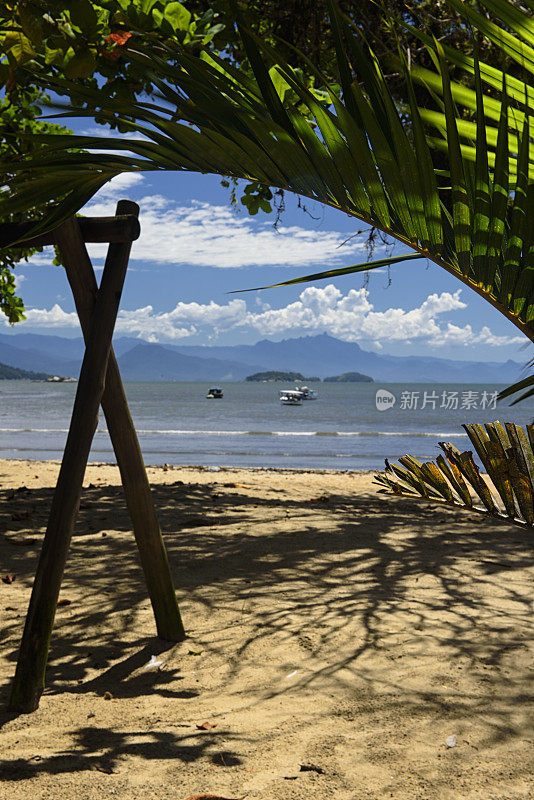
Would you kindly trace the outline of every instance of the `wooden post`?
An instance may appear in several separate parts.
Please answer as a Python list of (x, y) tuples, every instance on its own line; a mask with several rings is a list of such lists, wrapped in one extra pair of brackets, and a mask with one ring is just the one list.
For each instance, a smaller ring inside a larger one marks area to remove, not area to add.
[(44, 686), (44, 678), (50, 640), (61, 583), (76, 516), (79, 506), (84, 475), (97, 420), (98, 409), (103, 395), (109, 352), (127, 266), (128, 256), (119, 244), (111, 244), (105, 266), (93, 313), (88, 341), (81, 369), (67, 441), (50, 512), (49, 520), (35, 578), (10, 699), (10, 709), (19, 712), (31, 712), (37, 708)]
[[(153, 608), (158, 636), (162, 639), (172, 641), (181, 641), (186, 637), (177, 602), (165, 548), (138, 439), (128, 405), (115, 356), (111, 347), (108, 363), (102, 406), (121, 475), (127, 504), (131, 518), (149, 595)], [(87, 344), (97, 288), (96, 280), (89, 256), (76, 218), (72, 218), (55, 231), (55, 239), (60, 251), (72, 291), (85, 340)], [(120, 201), (117, 207), (117, 214), (132, 214), (131, 203)], [(131, 243), (125, 243), (120, 246), (129, 252)]]

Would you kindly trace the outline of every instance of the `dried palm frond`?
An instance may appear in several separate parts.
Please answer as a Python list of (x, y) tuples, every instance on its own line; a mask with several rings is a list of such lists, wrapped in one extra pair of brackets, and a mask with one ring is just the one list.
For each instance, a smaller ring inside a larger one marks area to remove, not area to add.
[(530, 528), (534, 527), (534, 425), (527, 425), (525, 430), (518, 424), (497, 422), (492, 423), (463, 425), (486, 474), (482, 474), (475, 461), (473, 451), (460, 452), (452, 443), (438, 442), (445, 455), (440, 454), (434, 462), (421, 462), (409, 455), (399, 459), (400, 465), (391, 463), (386, 459), (386, 472), (375, 475), (375, 482), (386, 488), (389, 493), (411, 497), (417, 497), (483, 512), (493, 516), (503, 517), (514, 523)]

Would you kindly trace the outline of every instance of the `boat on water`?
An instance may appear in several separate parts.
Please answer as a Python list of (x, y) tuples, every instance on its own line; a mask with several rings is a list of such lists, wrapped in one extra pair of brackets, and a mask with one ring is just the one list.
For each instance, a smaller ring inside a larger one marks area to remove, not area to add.
[(296, 387), (296, 391), (301, 392), (303, 396), (303, 400), (314, 400), (318, 398), (318, 393), (307, 386), (303, 386), (299, 387)]
[(285, 405), (290, 405), (294, 406), (298, 405), (302, 405), (303, 401), (303, 396), (301, 391), (297, 390), (280, 390), (280, 402)]
[(219, 387), (213, 387), (211, 388), (210, 388), (206, 396), (207, 399), (219, 399), (223, 398), (223, 392), (221, 388)]

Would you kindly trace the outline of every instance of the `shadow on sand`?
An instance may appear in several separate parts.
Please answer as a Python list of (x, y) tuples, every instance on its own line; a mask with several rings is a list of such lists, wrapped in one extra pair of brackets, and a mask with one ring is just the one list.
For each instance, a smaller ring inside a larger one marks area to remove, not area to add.
[[(356, 673), (363, 655), (387, 651), (392, 660), (399, 658), (398, 642), (423, 637), (428, 648), (442, 648), (463, 667), (487, 671), (487, 693), (471, 713), (486, 714), (498, 679), (492, 668), (504, 666), (532, 637), (533, 596), (514, 576), (534, 564), (533, 535), (505, 523), (404, 499), (342, 495), (296, 501), (281, 491), (270, 491), (265, 498), (234, 489), (232, 484), (181, 484), (156, 485), (154, 492), (179, 598), (204, 611), (205, 631), (217, 628), (217, 610), (229, 605), (247, 622), (237, 636), (231, 627), (221, 630), (208, 646), (221, 653), (232, 645), (231, 678), (237, 677), (250, 649), (262, 638), (290, 634), (318, 660), (301, 682), (310, 685), (322, 678), (346, 680), (347, 670)], [(111, 692), (115, 698), (153, 695), (194, 700), (197, 690), (176, 668), (153, 673), (137, 671), (149, 658), (173, 647), (152, 637), (138, 636), (138, 615), (148, 602), (120, 486), (85, 489), (62, 594), (76, 593), (83, 600), (58, 609), (47, 676), (47, 693)], [(200, 758), (217, 737), (213, 732), (200, 739), (182, 733), (154, 732), (151, 742), (141, 733), (124, 734), (83, 725), (76, 732), (76, 750), (36, 762), (0, 760), (0, 771), (11, 780), (27, 778), (41, 771), (61, 772), (92, 768), (110, 772), (124, 753), (135, 753), (149, 760), (156, 751), (187, 762)], [(1, 492), (0, 547), (2, 573), (13, 573), (30, 587), (42, 532), (51, 498), (51, 490)], [(398, 687), (385, 701), (407, 713), (459, 712), (472, 701), (459, 690), (445, 701), (441, 692), (428, 689), (420, 693)], [(13, 671), (29, 593), (17, 607), (9, 605), (9, 587), (3, 587), (0, 638)], [(510, 674), (507, 679), (508, 697), (493, 735), (500, 737), (513, 736), (512, 710), (527, 700), (524, 675)], [(9, 687), (7, 680), (0, 688), (0, 726), (14, 717), (5, 710)], [(352, 645), (338, 645), (357, 619), (359, 632)], [(237, 757), (233, 751), (220, 750), (214, 757), (232, 762)], [(390, 627), (393, 616), (403, 624)], [(186, 628), (195, 622), (185, 617)]]

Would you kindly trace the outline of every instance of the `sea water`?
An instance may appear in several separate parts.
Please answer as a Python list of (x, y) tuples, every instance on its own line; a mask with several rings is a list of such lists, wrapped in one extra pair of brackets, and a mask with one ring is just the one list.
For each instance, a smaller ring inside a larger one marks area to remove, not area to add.
[[(205, 399), (209, 384), (188, 382), (158, 383), (131, 382), (124, 384), (146, 464), (155, 464), (349, 470), (382, 468), (386, 457), (392, 460), (409, 453), (422, 460), (434, 459), (439, 452), (438, 441), (450, 441), (460, 449), (470, 449), (470, 444), (461, 424), (501, 420), (530, 425), (534, 418), (534, 397), (512, 408), (507, 400), (495, 405), (495, 395), (503, 386), (475, 384), (448, 384), (318, 383), (313, 386), (320, 398), (298, 406), (280, 405), (279, 389), (295, 387), (279, 383), (222, 383), (224, 399)], [(0, 381), (0, 458), (41, 460), (61, 458), (67, 435), (77, 384), (21, 381)], [(114, 456), (102, 412), (90, 456), (91, 461), (114, 462)]]

